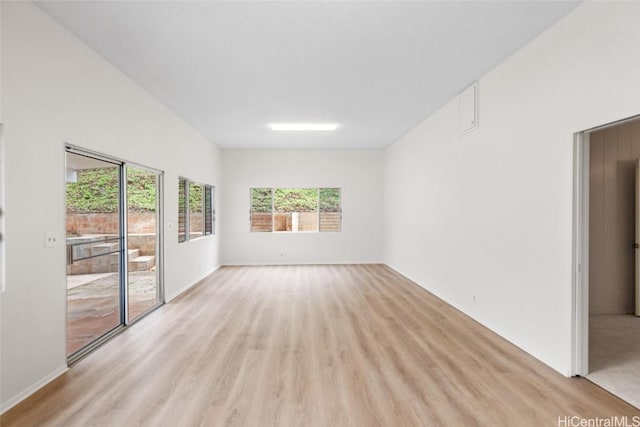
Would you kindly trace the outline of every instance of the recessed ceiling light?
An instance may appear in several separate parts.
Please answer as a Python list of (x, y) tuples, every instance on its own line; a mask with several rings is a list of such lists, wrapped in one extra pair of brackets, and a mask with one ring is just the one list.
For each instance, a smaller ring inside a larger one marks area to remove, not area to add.
[(268, 125), (272, 130), (277, 131), (332, 131), (338, 129), (338, 124), (334, 123), (272, 123)]

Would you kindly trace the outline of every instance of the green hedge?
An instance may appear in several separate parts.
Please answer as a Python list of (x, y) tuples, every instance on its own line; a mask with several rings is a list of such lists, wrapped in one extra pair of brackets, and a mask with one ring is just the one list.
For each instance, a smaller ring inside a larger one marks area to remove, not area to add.
[(274, 189), (268, 188), (253, 188), (251, 195), (252, 203), (251, 207), (253, 212), (271, 212), (273, 200), (273, 208), (275, 212), (314, 212), (319, 210), (322, 212), (340, 212), (340, 190), (336, 188), (324, 188), (320, 189), (310, 188), (278, 188)]
[[(66, 185), (66, 191), (67, 211), (78, 213), (106, 213), (117, 212), (119, 200), (118, 181), (118, 168), (102, 168), (96, 169), (77, 170), (77, 181)], [(130, 211), (141, 212), (152, 212), (156, 210), (156, 175), (150, 172), (134, 169), (128, 169), (128, 192), (127, 197)]]

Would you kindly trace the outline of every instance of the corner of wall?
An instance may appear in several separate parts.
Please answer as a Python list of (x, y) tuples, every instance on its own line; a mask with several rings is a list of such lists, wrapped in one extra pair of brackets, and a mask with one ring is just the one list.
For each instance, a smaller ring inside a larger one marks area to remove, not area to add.
[(29, 386), (24, 390), (6, 401), (4, 401), (0, 407), (0, 415), (3, 414), (37, 391), (58, 378), (62, 375), (67, 372), (69, 368), (65, 365), (55, 370), (38, 381)]

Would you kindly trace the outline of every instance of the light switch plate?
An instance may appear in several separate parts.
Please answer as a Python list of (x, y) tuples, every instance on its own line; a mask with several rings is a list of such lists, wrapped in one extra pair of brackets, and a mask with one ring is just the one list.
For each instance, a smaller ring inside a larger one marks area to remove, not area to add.
[(55, 247), (60, 245), (61, 243), (61, 238), (60, 233), (54, 232), (46, 232), (44, 236), (44, 244), (45, 248)]

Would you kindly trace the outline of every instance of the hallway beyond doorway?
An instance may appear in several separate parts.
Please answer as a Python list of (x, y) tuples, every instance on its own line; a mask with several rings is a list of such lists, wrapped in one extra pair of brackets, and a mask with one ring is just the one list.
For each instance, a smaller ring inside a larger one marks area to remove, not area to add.
[(640, 384), (638, 380), (640, 376), (640, 317), (628, 315), (590, 315), (590, 372), (587, 378), (609, 391), (637, 407), (640, 408)]

